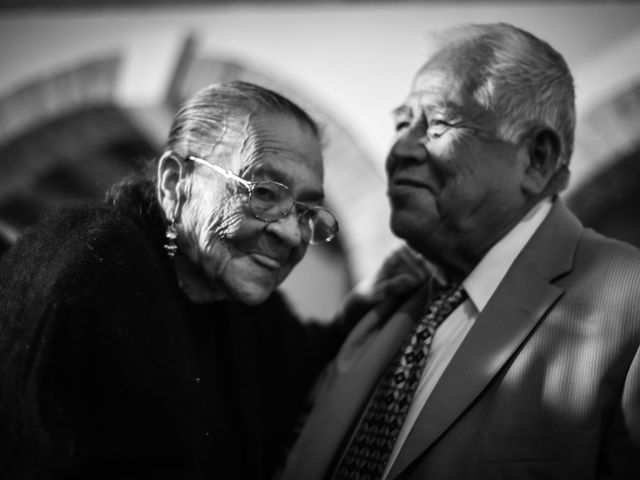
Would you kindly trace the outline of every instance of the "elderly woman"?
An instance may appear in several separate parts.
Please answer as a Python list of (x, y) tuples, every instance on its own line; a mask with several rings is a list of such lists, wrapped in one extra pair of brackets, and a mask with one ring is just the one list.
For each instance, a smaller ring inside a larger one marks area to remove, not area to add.
[(267, 479), (279, 466), (310, 385), (341, 343), (347, 328), (338, 321), (324, 327), (299, 323), (275, 289), (304, 255), (309, 243), (329, 241), (339, 229), (332, 212), (320, 206), (323, 199), (323, 165), (317, 125), (302, 109), (274, 92), (249, 84), (236, 82), (204, 88), (176, 114), (164, 152), (146, 180), (126, 182), (113, 189), (107, 204), (68, 208), (27, 232), (0, 264), (0, 469), (2, 478), (150, 478)]

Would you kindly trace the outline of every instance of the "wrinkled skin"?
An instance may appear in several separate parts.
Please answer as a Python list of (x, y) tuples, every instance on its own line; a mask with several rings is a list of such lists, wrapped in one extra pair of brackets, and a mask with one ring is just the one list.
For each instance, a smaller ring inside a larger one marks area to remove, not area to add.
[[(307, 242), (303, 239), (296, 215), (292, 213), (277, 221), (269, 223), (254, 218), (248, 208), (248, 191), (241, 183), (228, 179), (203, 165), (192, 164), (193, 171), (186, 180), (184, 187), (188, 192), (187, 199), (181, 209), (178, 242), (179, 252), (175, 260), (182, 287), (193, 301), (203, 302), (224, 298), (231, 298), (247, 304), (257, 304), (265, 300), (286, 277), (306, 252)], [(323, 171), (321, 145), (309, 128), (290, 116), (253, 113), (229, 122), (224, 140), (216, 145), (204, 159), (233, 172), (246, 180), (255, 181), (266, 179), (282, 183), (290, 189), (297, 200), (311, 206), (318, 205), (323, 199)]]
[(496, 134), (497, 122), (494, 114), (481, 106), (474, 96), (477, 86), (466, 61), (458, 52), (445, 50), (428, 62), (416, 75), (409, 98), (395, 112), (396, 138), (387, 160), (388, 192), (392, 208), (391, 227), (394, 233), (407, 241), (410, 246), (445, 270), (450, 277), (464, 278), (491, 246), (517, 222), (532, 205), (523, 188), (529, 160), (526, 146), (499, 139)]

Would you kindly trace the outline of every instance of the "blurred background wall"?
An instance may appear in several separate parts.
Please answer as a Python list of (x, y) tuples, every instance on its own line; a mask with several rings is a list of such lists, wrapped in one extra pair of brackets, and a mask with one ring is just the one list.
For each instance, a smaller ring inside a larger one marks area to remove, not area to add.
[(374, 270), (388, 250), (399, 243), (388, 231), (389, 210), (385, 196), (384, 161), (393, 131), (389, 113), (407, 94), (412, 76), (432, 47), (428, 32), (463, 22), (510, 22), (541, 37), (563, 53), (574, 74), (577, 92), (578, 126), (571, 188), (564, 194), (570, 206), (587, 225), (640, 247), (640, 5), (630, 1), (514, 1), (394, 2), (318, 0), (269, 2), (130, 0), (0, 0), (0, 239), (3, 250), (43, 214), (72, 198), (101, 197), (108, 186), (160, 151), (176, 106), (186, 97), (209, 83), (237, 78), (252, 81), (281, 92), (308, 109), (326, 128), (326, 203), (337, 212), (343, 229), (337, 241), (326, 247), (314, 247), (284, 286), (302, 314), (329, 317), (341, 297), (353, 284)]

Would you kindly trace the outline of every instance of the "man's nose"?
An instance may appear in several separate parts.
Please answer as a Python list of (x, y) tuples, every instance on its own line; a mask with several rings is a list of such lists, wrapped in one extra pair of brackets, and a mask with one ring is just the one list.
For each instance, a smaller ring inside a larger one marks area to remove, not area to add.
[(288, 213), (288, 214), (281, 218), (268, 224), (266, 228), (268, 230), (277, 236), (290, 247), (297, 247), (302, 242), (303, 238), (300, 221), (299, 220), (295, 208)]
[(392, 146), (387, 159), (386, 169), (388, 174), (392, 174), (394, 169), (399, 165), (409, 163), (421, 163), (427, 160), (428, 153), (423, 141), (423, 135), (415, 128), (411, 128), (399, 135)]

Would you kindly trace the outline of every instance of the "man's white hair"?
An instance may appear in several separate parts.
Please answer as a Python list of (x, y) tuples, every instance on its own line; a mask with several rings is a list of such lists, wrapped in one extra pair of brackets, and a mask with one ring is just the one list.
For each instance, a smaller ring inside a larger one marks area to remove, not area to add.
[(573, 78), (563, 57), (546, 42), (523, 30), (505, 23), (491, 24), (469, 24), (442, 31), (434, 35), (441, 49), (455, 48), (467, 53), (471, 68), (470, 74), (482, 79), (475, 92), (476, 99), (482, 106), (498, 115), (498, 134), (503, 140), (517, 142), (532, 126), (542, 124), (554, 130), (561, 139), (560, 165), (568, 165), (573, 151), (575, 124), (575, 99)]

